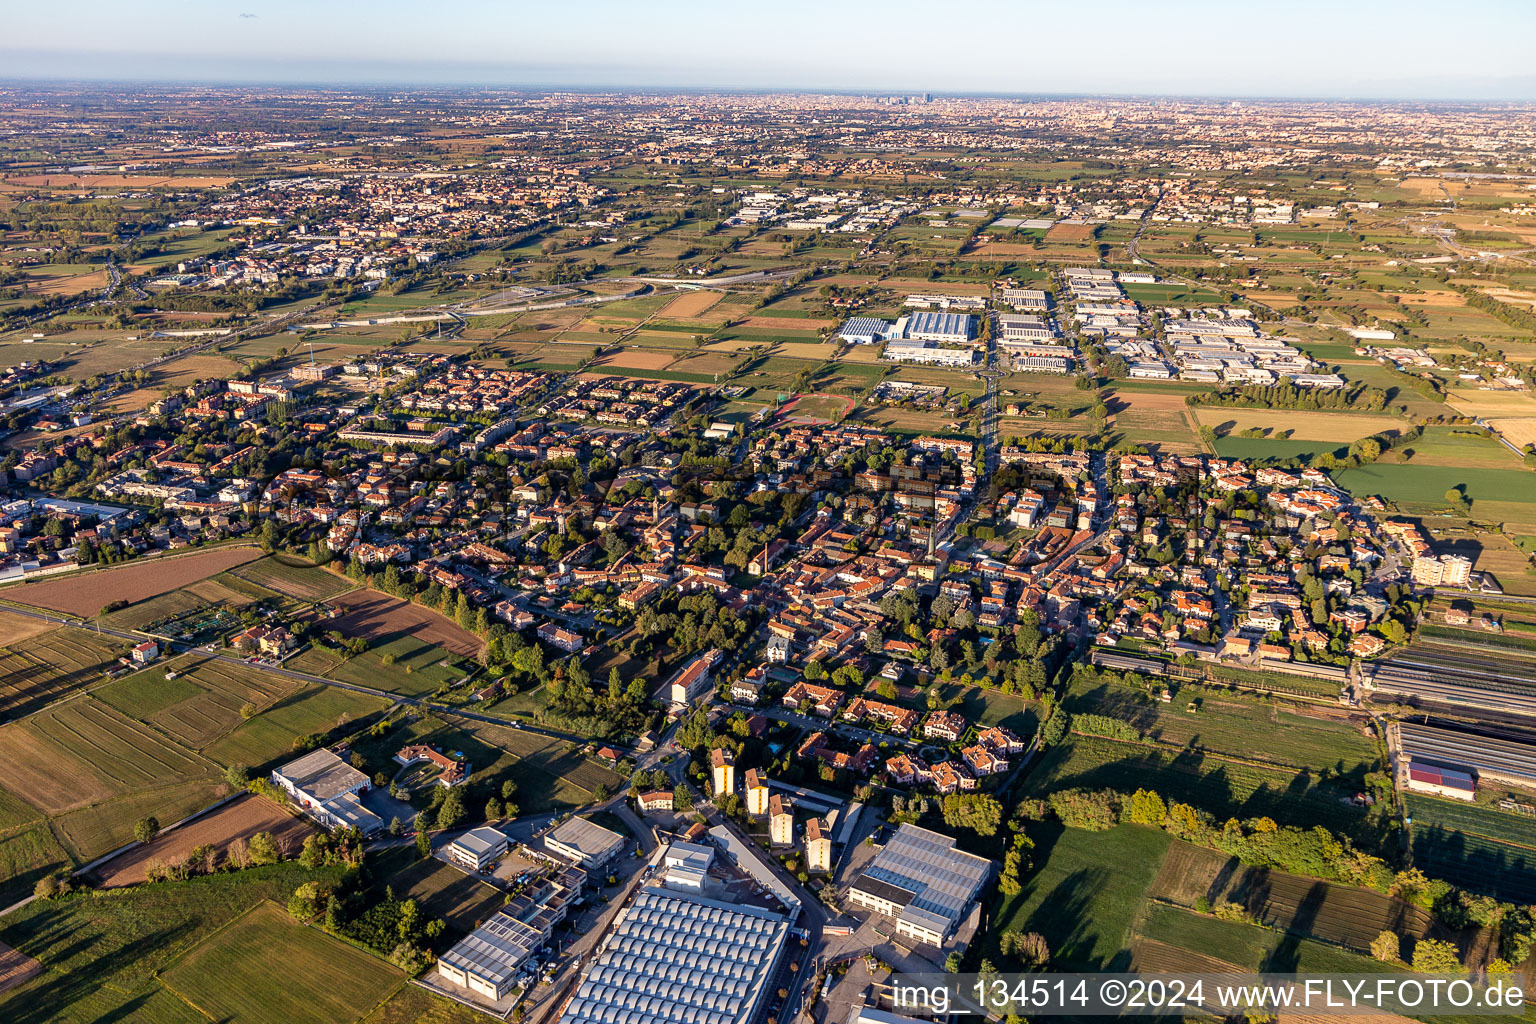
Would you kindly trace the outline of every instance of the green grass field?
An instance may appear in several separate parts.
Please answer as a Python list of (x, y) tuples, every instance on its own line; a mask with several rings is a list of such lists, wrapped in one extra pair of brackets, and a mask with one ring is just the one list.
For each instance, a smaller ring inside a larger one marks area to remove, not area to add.
[(989, 940), (994, 962), (1005, 963), (997, 958), (997, 935), (1006, 930), (1041, 933), (1048, 941), (1055, 969), (1088, 970), (1127, 970), (1131, 928), (1172, 839), (1161, 831), (1137, 826), (1123, 826), (1107, 832), (1097, 833), (1051, 826), (1031, 827), (1030, 833), (1036, 844), (1034, 859), (1039, 866), (1018, 895), (1002, 903), (997, 910)]
[(445, 920), (450, 928), (461, 934), (470, 932), (505, 903), (505, 894), (501, 889), (436, 859), (421, 860), (413, 847), (399, 847), (380, 852), (371, 866), (378, 889), (388, 886), (398, 898), (415, 898), (427, 915)]
[[(1375, 740), (1350, 722), (1297, 714), (1251, 696), (1180, 683), (1171, 703), (1161, 703), (1127, 684), (1101, 682), (1088, 686), (1073, 686), (1068, 705), (1072, 711), (1105, 714), (1130, 722), (1148, 738), (1179, 747), (1210, 751), (1356, 779), (1376, 767), (1378, 759)], [(1190, 702), (1198, 702), (1198, 711), (1186, 710)]]
[(1439, 510), (1450, 506), (1445, 497), (1447, 490), (1461, 487), (1472, 502), (1473, 515), (1480, 515), (1479, 502), (1529, 506), (1529, 515), (1536, 517), (1536, 474), (1522, 469), (1471, 468), (1452, 466), (1424, 466), (1379, 462), (1337, 473), (1334, 481), (1355, 495), (1378, 495), (1408, 509)]
[[(263, 902), (225, 928), (204, 940), (161, 976), (164, 984), (211, 1019), (226, 1024), (289, 1024), (298, 1020), (353, 1021), (372, 1011), (404, 981), (401, 970), (318, 929), (299, 924), (278, 905)], [(281, 950), (282, 970), (273, 970), (272, 952)]]
[(367, 1017), (363, 1024), (485, 1024), (486, 1016), (478, 1011), (437, 996), (418, 986), (405, 985)]
[(1505, 900), (1524, 902), (1536, 901), (1536, 819), (1488, 807), (1416, 794), (1404, 794), (1405, 808), (1412, 819), (1411, 840), (1415, 864), (1434, 877), (1441, 877), (1455, 884)]
[(347, 723), (357, 721), (382, 710), (389, 703), (382, 699), (329, 686), (307, 686), (289, 695), (255, 717), (238, 725), (235, 729), (204, 750), (205, 755), (222, 765), (241, 763), (255, 768), (289, 755), (296, 738), (326, 731)]
[(31, 895), (38, 878), (60, 867), (73, 865), (73, 861), (54, 836), (47, 823), (39, 823), (28, 827), (16, 828), (0, 833), (0, 908)]
[[(156, 976), (217, 929), (266, 900), (284, 904), (295, 887), (314, 878), (336, 883), (340, 869), (306, 870), (294, 862), (177, 882), (117, 889), (56, 902), (35, 902), (0, 919), (0, 940), (41, 961), (45, 973), (0, 997), (0, 1018), (11, 1024), (42, 1024), (115, 1020), (159, 1024), (187, 1020), (207, 1024), (202, 1014), (183, 1016), (175, 1007), (191, 1010), (183, 1001), (162, 991)], [(269, 956), (262, 952), (253, 959), (271, 977), (276, 977)], [(361, 1006), (349, 1021), (369, 1009)]]
[[(294, 668), (340, 681), (366, 686), (414, 697), (430, 695), (445, 685), (454, 686), (468, 674), (465, 658), (409, 635), (403, 635), (371, 648), (360, 656), (344, 659), (332, 650), (309, 649), (290, 662)], [(386, 667), (382, 659), (387, 655), (393, 657), (393, 665)]]
[(1068, 742), (1050, 749), (1031, 769), (1026, 790), (1038, 796), (1057, 788), (1114, 789), (1126, 793), (1142, 787), (1155, 789), (1166, 799), (1182, 801), (1214, 814), (1219, 818), (1269, 816), (1279, 823), (1308, 827), (1319, 824), (1359, 838), (1371, 825), (1364, 814), (1339, 802), (1355, 790), (1320, 784), (1313, 774), (1289, 768), (1271, 768), (1223, 758), (1193, 750), (1178, 751), (1145, 744), (1074, 735)]

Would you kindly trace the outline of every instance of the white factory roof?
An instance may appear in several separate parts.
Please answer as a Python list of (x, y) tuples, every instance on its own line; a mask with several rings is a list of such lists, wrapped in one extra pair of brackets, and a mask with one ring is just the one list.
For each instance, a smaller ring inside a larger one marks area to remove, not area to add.
[(759, 1010), (788, 935), (789, 921), (781, 915), (754, 907), (724, 903), (701, 896), (649, 886), (640, 890), (624, 913), (560, 1019), (560, 1024), (746, 1024)]
[(587, 819), (579, 817), (572, 817), (555, 828), (547, 837), (569, 848), (577, 851), (584, 857), (600, 861), (612, 855), (625, 842), (622, 836)]
[(282, 766), (276, 773), (287, 779), (294, 788), (304, 792), (313, 800), (323, 803), (338, 795), (350, 792), (369, 782), (368, 777), (326, 748), (320, 748)]
[(452, 845), (457, 846), (478, 858), (506, 845), (508, 841), (507, 836), (499, 830), (491, 826), (481, 826), (470, 830), (456, 839)]

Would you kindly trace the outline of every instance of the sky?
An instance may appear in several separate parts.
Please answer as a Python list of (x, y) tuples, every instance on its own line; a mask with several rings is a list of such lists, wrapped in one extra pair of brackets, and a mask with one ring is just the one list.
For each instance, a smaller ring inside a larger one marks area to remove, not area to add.
[(6, 0), (0, 42), (0, 78), (233, 83), (771, 89), (1011, 95), (1150, 95), (1388, 99), (1536, 100), (1536, 0), (1482, 0), (1474, 4), (1419, 0), (1093, 0), (926, 0), (711, 0), (575, 0), (129, 0), (72, 0), (64, 5)]

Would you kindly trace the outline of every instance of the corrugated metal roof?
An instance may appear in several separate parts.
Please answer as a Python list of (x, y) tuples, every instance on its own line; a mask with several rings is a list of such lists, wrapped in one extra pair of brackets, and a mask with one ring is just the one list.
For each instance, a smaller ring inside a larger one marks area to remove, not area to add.
[(648, 886), (638, 893), (562, 1015), (561, 1024), (730, 1024), (750, 1018), (758, 1007), (787, 937), (789, 921), (781, 915), (751, 907), (730, 905), (693, 895)]

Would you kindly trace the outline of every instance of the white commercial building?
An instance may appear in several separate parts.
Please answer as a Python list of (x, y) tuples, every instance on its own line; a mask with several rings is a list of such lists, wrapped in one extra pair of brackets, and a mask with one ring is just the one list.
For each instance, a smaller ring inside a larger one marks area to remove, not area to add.
[(903, 824), (851, 886), (847, 895), (853, 904), (895, 919), (896, 933), (933, 946), (942, 946), (972, 908), (992, 869), (990, 860), (955, 849), (955, 839), (909, 824)]
[(853, 344), (875, 344), (890, 337), (896, 332), (893, 323), (882, 319), (867, 317), (853, 317), (846, 321), (839, 333), (840, 339)]
[(348, 764), (328, 749), (322, 748), (311, 752), (271, 772), (271, 782), (291, 797), (298, 806), (327, 828), (357, 827), (365, 836), (382, 831), (384, 824), (380, 818), (361, 804), (358, 796), (370, 789), (369, 777)]
[(624, 837), (585, 818), (573, 817), (554, 828), (543, 840), (548, 851), (590, 871), (604, 869), (622, 850), (625, 842)]
[(472, 873), (481, 871), (486, 865), (493, 863), (506, 853), (509, 845), (508, 837), (498, 829), (488, 825), (475, 828), (463, 834), (445, 848), (445, 855), (451, 864)]
[(903, 338), (925, 341), (962, 344), (974, 338), (974, 316), (965, 314), (942, 312), (915, 312), (897, 320), (895, 327)]
[(881, 358), (889, 361), (925, 363), (948, 366), (967, 367), (975, 364), (977, 352), (970, 348), (949, 348), (937, 346), (924, 341), (909, 339), (892, 339), (886, 346)]

